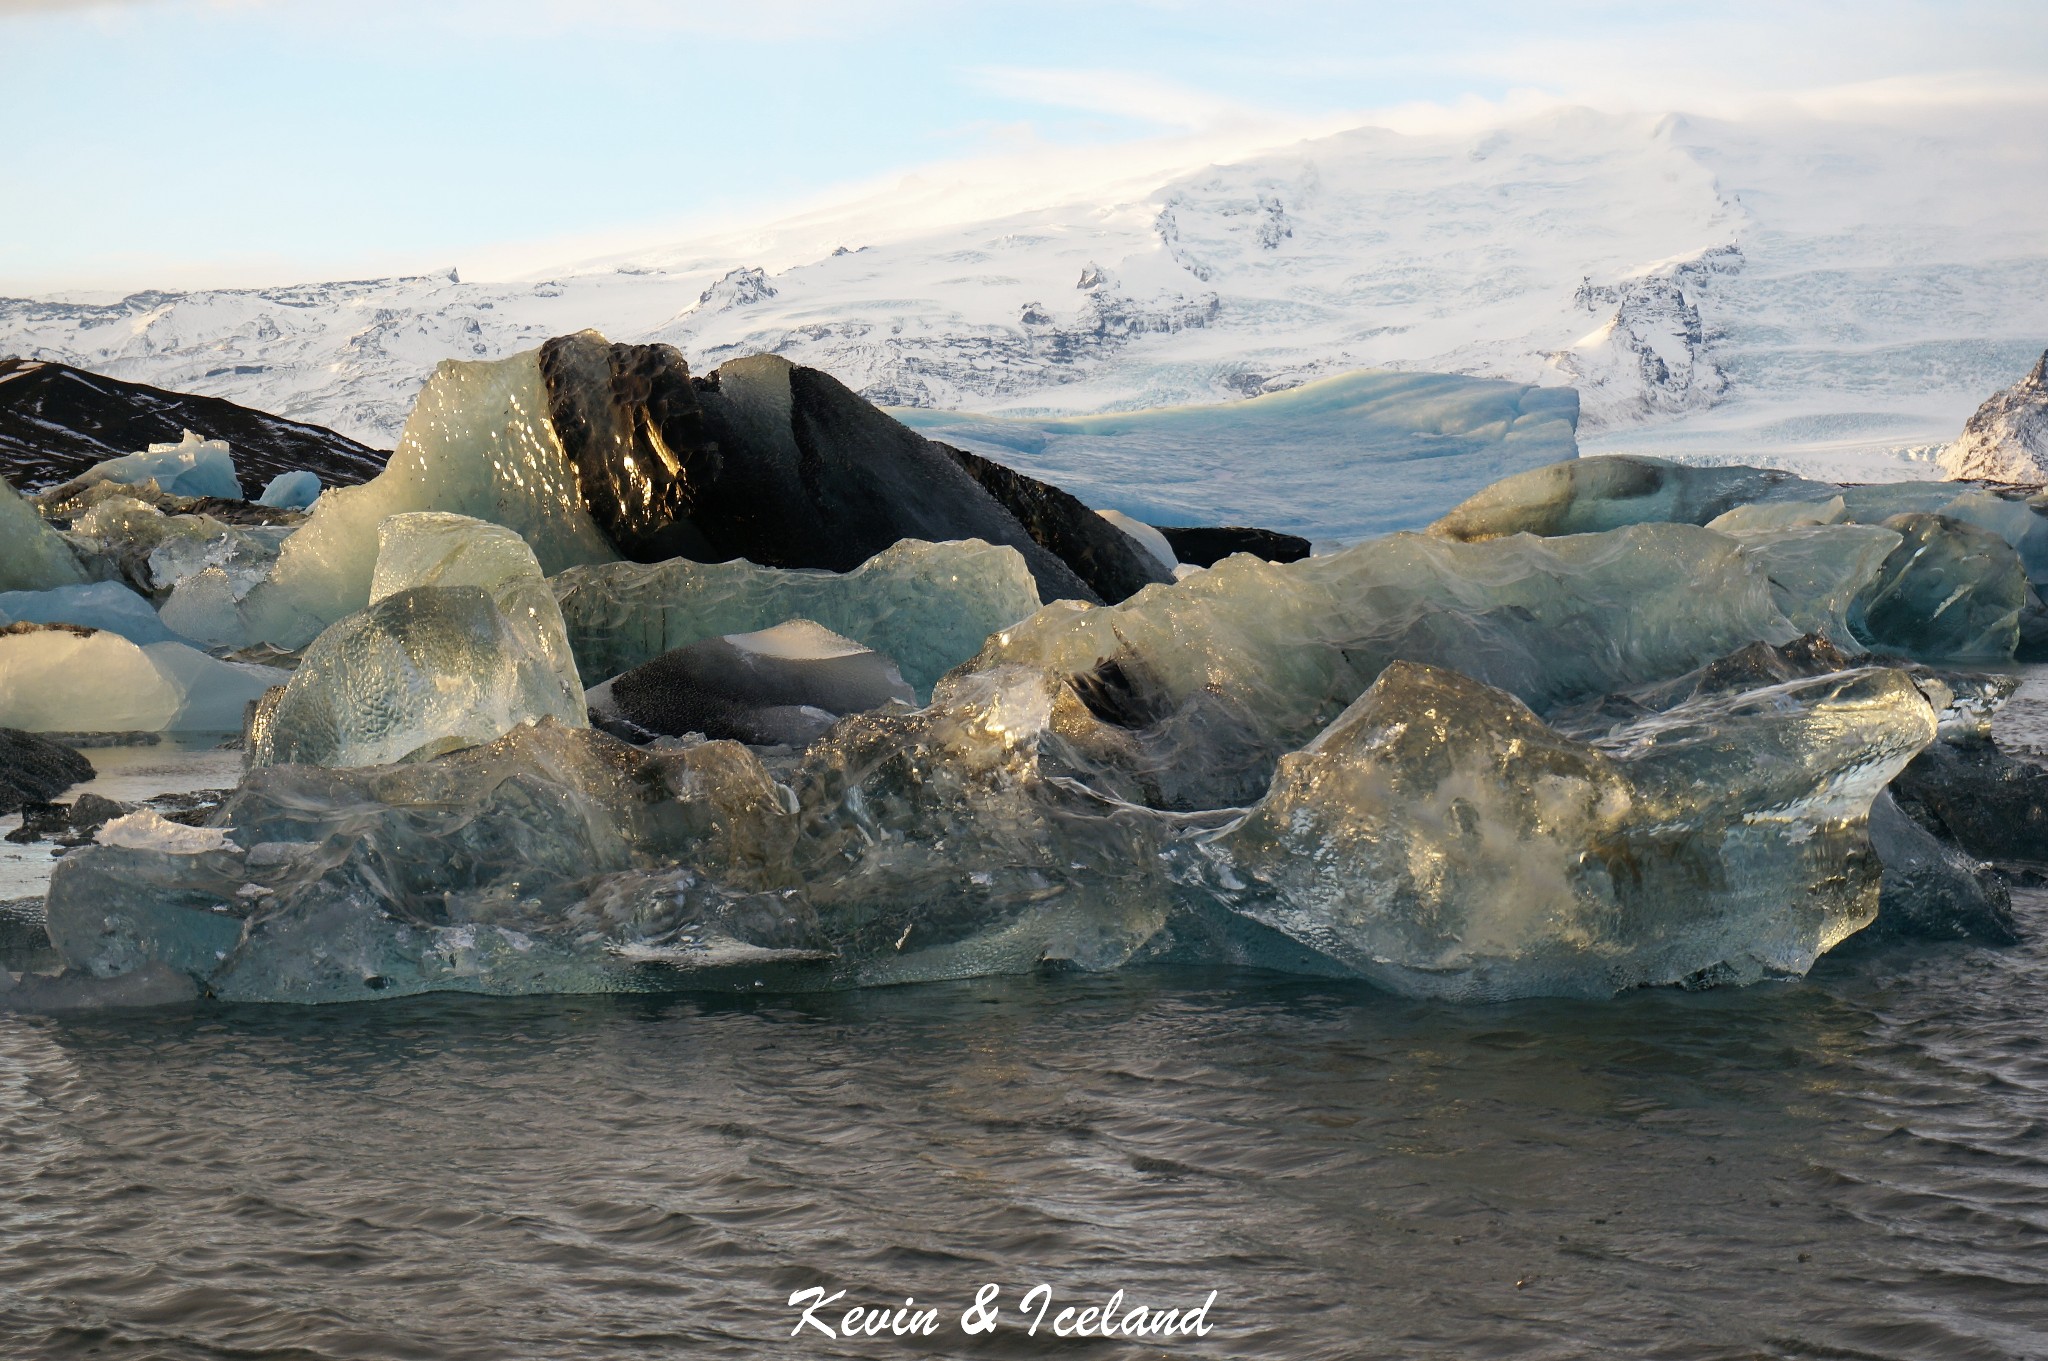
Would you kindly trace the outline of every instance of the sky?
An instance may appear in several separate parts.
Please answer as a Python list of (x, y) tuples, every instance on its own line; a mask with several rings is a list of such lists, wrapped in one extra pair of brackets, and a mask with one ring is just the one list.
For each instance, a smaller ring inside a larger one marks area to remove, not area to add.
[(1414, 128), (1501, 119), (1556, 103), (1729, 115), (1782, 103), (1954, 101), (2043, 92), (2048, 74), (2048, 8), (2038, 0), (1867, 0), (1851, 3), (1403, 3), (1009, 0), (609, 0), (87, 0), (0, 0), (0, 295), (285, 283), (460, 268), (466, 277), (514, 277), (552, 264), (665, 243), (882, 191), (905, 176), (938, 178), (1165, 157), (1216, 159), (1368, 122)]

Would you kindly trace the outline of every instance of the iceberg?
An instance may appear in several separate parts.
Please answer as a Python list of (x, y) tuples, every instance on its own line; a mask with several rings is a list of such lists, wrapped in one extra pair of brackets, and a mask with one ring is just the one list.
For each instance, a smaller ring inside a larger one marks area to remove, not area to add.
[(207, 439), (187, 429), (179, 442), (148, 444), (146, 451), (100, 462), (67, 485), (66, 491), (105, 481), (131, 485), (154, 482), (160, 491), (172, 496), (195, 498), (212, 497), (238, 501), (244, 498), (229, 445), (225, 441)]
[(485, 590), (531, 656), (544, 661), (554, 671), (566, 693), (578, 694), (585, 688), (568, 639), (563, 615), (533, 551), (517, 533), (500, 525), (446, 512), (407, 512), (389, 517), (378, 525), (378, 552), (370, 587), (372, 603), (412, 587), (474, 586)]
[(321, 494), (322, 485), (318, 474), (305, 470), (295, 470), (278, 474), (267, 483), (258, 500), (259, 505), (280, 509), (299, 510), (309, 509)]
[(628, 737), (697, 734), (759, 745), (807, 746), (842, 716), (874, 710), (896, 702), (910, 708), (916, 697), (891, 660), (808, 620), (793, 620), (767, 630), (703, 640), (672, 651), (590, 689), (586, 696), (594, 720)]
[(583, 505), (576, 475), (548, 419), (549, 398), (534, 351), (498, 361), (443, 361), (423, 389), (385, 471), (366, 483), (323, 492), (305, 523), (286, 540), (267, 576), (239, 597), (225, 600), (217, 582), (189, 613), (173, 626), (216, 645), (242, 647), (259, 641), (294, 650), (312, 641), (326, 626), (367, 605), (378, 551), (378, 526), (393, 514), (425, 510), (453, 512), (507, 527), (525, 540), (548, 573), (617, 557)]
[(132, 589), (118, 582), (106, 581), (34, 591), (0, 592), (0, 625), (18, 622), (74, 624), (112, 633), (142, 645), (185, 640), (165, 626), (156, 609)]
[(395, 591), (329, 627), (310, 646), (280, 695), (266, 702), (251, 725), (247, 761), (252, 768), (283, 762), (342, 767), (386, 764), (491, 741), (521, 724), (548, 716), (571, 726), (587, 722), (580, 684), (565, 679), (559, 660), (535, 645), (533, 631), (502, 612), (490, 594), (476, 585), (414, 586)]
[[(1072, 966), (1230, 960), (1350, 977), (1429, 997), (1601, 996), (1647, 984), (1698, 986), (1794, 975), (1887, 909), (1901, 932), (1990, 931), (1997, 887), (1906, 825), (1947, 795), (1880, 800), (1898, 772), (1954, 761), (1915, 754), (1978, 734), (2004, 682), (1867, 663), (1866, 650), (1937, 659), (2008, 656), (2030, 593), (2022, 555), (2034, 511), (2002, 497), (1961, 507), (2003, 528), (1943, 512), (1979, 492), (1836, 487), (1754, 470), (1669, 471), (1632, 459), (1484, 493), (1457, 533), (1400, 533), (1285, 564), (1238, 552), (1104, 606), (1069, 597), (1043, 605), (1030, 557), (1011, 543), (899, 541), (843, 573), (721, 562), (563, 561), (632, 521), (637, 495), (688, 499), (711, 444), (691, 444), (678, 367), (642, 372), (637, 348), (562, 348), (583, 378), (549, 388), (529, 359), (443, 368), (407, 435), (458, 489), (488, 485), (478, 463), (506, 457), (527, 515), (537, 476), (614, 477), (600, 519), (567, 498), (552, 541), (503, 509), (384, 504), (361, 489), (328, 494), (264, 579), (225, 605), (239, 623), (287, 605), (301, 626), (358, 594), (251, 710), (248, 776), (196, 837), (136, 823), (62, 859), (49, 892), (50, 939), (76, 975), (105, 981), (164, 965), (227, 1000), (317, 1002), (452, 989), (497, 993), (656, 990), (735, 983), (824, 989)], [(709, 430), (766, 422), (765, 450), (837, 400), (822, 387), (785, 409), (771, 399), (800, 372), (760, 365), (731, 372), (699, 410)], [(599, 358), (630, 411), (669, 412), (660, 441), (619, 421), (594, 380)], [(1165, 570), (1124, 528), (1087, 511), (1089, 529)], [(624, 478), (622, 458), (660, 455), (661, 477)], [(62, 629), (66, 639), (144, 654), (127, 640)], [(170, 607), (228, 569), (182, 578)], [(1998, 807), (1989, 833), (2039, 821)]]
[(731, 360), (702, 382), (691, 377), (679, 352), (666, 345), (613, 345), (589, 331), (548, 341), (538, 355), (550, 395), (552, 420), (598, 523), (624, 556), (641, 561), (747, 559), (762, 565), (846, 571), (903, 538), (941, 540), (971, 537), (1008, 545), (1023, 553), (1044, 598), (1119, 599), (1164, 574), (1071, 496), (1054, 488), (997, 477), (992, 487), (953, 450), (926, 440), (825, 374), (768, 353)]
[(178, 641), (140, 645), (115, 633), (71, 625), (21, 623), (0, 630), (0, 725), (40, 732), (121, 731), (165, 731), (233, 732), (241, 729), (244, 707), (272, 685), (284, 683), (287, 674), (272, 668), (222, 662)]
[[(51, 889), (52, 936), (73, 966), (104, 977), (153, 958), (194, 971), (216, 995), (254, 1000), (331, 1000), (428, 989), (579, 991), (697, 986), (744, 962), (793, 987), (834, 987), (1029, 970), (1057, 960), (1096, 970), (1152, 958), (1285, 958), (1442, 995), (1594, 994), (1647, 981), (1735, 981), (1799, 969), (1874, 913), (1879, 880), (1862, 827), (1873, 795), (1935, 730), (1935, 710), (1902, 672), (1873, 668), (1781, 681), (1766, 665), (1733, 694), (1707, 688), (1587, 741), (1546, 729), (1535, 713), (1703, 667), (1754, 639), (1792, 640), (1758, 563), (1729, 535), (1656, 523), (1598, 536), (1463, 544), (1406, 534), (1281, 567), (1244, 556), (1111, 608), (1057, 604), (996, 632), (973, 659), (941, 676), (925, 709), (887, 707), (846, 717), (772, 769), (735, 742), (671, 740), (639, 749), (552, 716), (448, 756), (400, 749), (441, 723), (352, 756), (414, 759), (350, 771), (261, 763), (213, 820), (234, 847), (187, 855), (104, 845), (65, 857)], [(1456, 854), (1475, 884), (1516, 864), (1584, 864), (1585, 911), (1475, 932), (1470, 955), (1445, 961), (1428, 915), (1450, 899), (1410, 893), (1412, 952), (1375, 973), (1364, 965), (1370, 932), (1346, 924), (1372, 844), (1407, 844), (1413, 875)], [(428, 594), (490, 601), (480, 586), (413, 586), (384, 598), (358, 619)], [(1335, 848), (1313, 860), (1287, 829), (1320, 821)], [(297, 684), (352, 632), (337, 627), (309, 652)], [(467, 659), (420, 669), (444, 678), (488, 671)], [(1376, 780), (1407, 792), (1371, 802)]]
[(614, 677), (674, 649), (722, 635), (756, 632), (799, 617), (889, 657), (919, 696), (928, 696), (940, 675), (974, 656), (989, 636), (1039, 609), (1038, 592), (1022, 556), (1011, 548), (973, 540), (933, 544), (905, 539), (845, 573), (761, 567), (742, 560), (705, 564), (680, 558), (657, 564), (613, 563), (570, 569), (551, 579), (578, 666), (585, 677)]
[[(1759, 565), (1770, 583), (1774, 603), (1802, 634), (1822, 635), (1835, 647), (1853, 656), (1878, 641), (1868, 629), (1867, 607), (1880, 588), (1880, 576), (1904, 540), (1897, 530), (1881, 526), (1813, 522), (1801, 525), (1748, 531), (1726, 530)], [(1892, 566), (1895, 573), (1910, 567), (1910, 559)], [(1718, 526), (1730, 518), (1726, 515), (1713, 523)]]
[(1132, 539), (1164, 569), (1171, 573), (1180, 563), (1165, 535), (1157, 529), (1119, 511), (1105, 510), (1097, 512), (1100, 516)]
[(1936, 514), (1995, 533), (2019, 554), (2031, 582), (2048, 585), (2048, 502), (2032, 487), (1993, 488), (1928, 481), (1862, 485), (1820, 483), (1774, 469), (1682, 465), (1646, 456), (1602, 454), (1525, 472), (1480, 490), (1435, 522), (1428, 532), (1466, 542), (1525, 532), (1545, 536), (1598, 532), (1640, 522), (1693, 523), (1736, 534), (1827, 524), (1879, 524), (1899, 514)]
[(1075, 704), (1098, 722), (1077, 724), (1065, 741), (1069, 756), (1125, 799), (1160, 807), (1193, 809), (1248, 803), (1263, 795), (1279, 756), (1307, 744), (1397, 659), (1438, 665), (1507, 690), (1539, 712), (1694, 668), (1754, 641), (1785, 643), (1799, 633), (1776, 607), (1767, 578), (1735, 539), (1690, 525), (1645, 523), (1608, 534), (1539, 539), (1523, 536), (1468, 545), (1419, 534), (1398, 534), (1283, 566), (1237, 555), (1170, 588), (1152, 588), (1119, 606), (1089, 609), (1053, 605), (992, 637), (970, 666), (978, 671), (1008, 663), (1070, 680)]
[[(49, 897), (50, 938), (76, 971), (109, 979), (156, 960), (204, 980), (214, 995), (231, 1000), (322, 1002), (450, 989), (491, 992), (642, 990), (675, 986), (680, 942), (739, 941), (758, 949), (816, 953), (789, 860), (796, 825), (783, 796), (745, 749), (727, 742), (645, 752), (593, 731), (544, 722), (437, 760), (361, 770), (283, 764), (253, 771), (223, 811), (229, 839), (194, 853), (101, 845), (74, 852), (59, 863)], [(648, 868), (652, 862), (685, 854), (723, 867), (723, 879)], [(669, 958), (667, 963), (641, 963), (629, 946)]]
[(1633, 986), (1694, 981), (1738, 982), (1805, 973), (1816, 957), (1876, 918), (1881, 876), (1865, 832), (1872, 799), (1935, 734), (1935, 711), (1903, 672), (1874, 667), (1693, 701), (1587, 744), (1561, 737), (1511, 696), (1449, 671), (1397, 662), (1310, 746), (1282, 759), (1271, 792), (1240, 824), (1196, 842), (1192, 880), (1229, 909), (1354, 973), (1398, 992), (1468, 1001), (1535, 995), (1606, 996)]
[(1886, 556), (1876, 576), (1856, 600), (1851, 628), (1872, 646), (1923, 660), (2011, 660), (2018, 642), (2021, 617), (2033, 598), (2018, 554), (1998, 535), (1940, 514), (1898, 514), (1882, 522), (1885, 528), (1899, 533), (1902, 542)]
[(20, 497), (4, 480), (0, 480), (0, 591), (38, 591), (84, 583), (92, 580), (71, 545), (55, 530), (45, 523), (34, 507)]
[(290, 529), (276, 526), (232, 526), (206, 514), (166, 513), (158, 507), (124, 494), (99, 500), (73, 522), (71, 541), (108, 565), (109, 573), (120, 575), (151, 596), (165, 596), (186, 579), (217, 568), (234, 588), (244, 593), (260, 579), (277, 557)]

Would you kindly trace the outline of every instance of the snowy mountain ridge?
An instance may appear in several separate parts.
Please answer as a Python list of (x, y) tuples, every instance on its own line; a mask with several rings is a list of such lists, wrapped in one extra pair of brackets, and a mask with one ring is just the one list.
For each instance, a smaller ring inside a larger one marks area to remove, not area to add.
[(721, 245), (725, 257), (687, 246), (567, 269), (535, 282), (470, 282), (446, 273), (262, 289), (139, 293), (112, 303), (0, 299), (0, 350), (240, 401), (389, 446), (422, 379), (440, 359), (497, 357), (588, 326), (617, 339), (673, 342), (700, 371), (736, 355), (767, 350), (831, 372), (872, 400), (897, 406), (1051, 415), (1230, 400), (1360, 368), (1436, 371), (1578, 387), (1592, 445), (1687, 455), (1878, 456), (1949, 439), (1987, 392), (2011, 383), (2048, 339), (2048, 151), (2013, 128), (1978, 115), (1915, 114), (1910, 136), (1883, 118), (1711, 121), (1563, 109), (1473, 135), (1356, 129), (1103, 196), (1047, 194), (1047, 205), (949, 225), (892, 229), (872, 202), (845, 211), (841, 245), (808, 259), (787, 243), (830, 238), (830, 213)]

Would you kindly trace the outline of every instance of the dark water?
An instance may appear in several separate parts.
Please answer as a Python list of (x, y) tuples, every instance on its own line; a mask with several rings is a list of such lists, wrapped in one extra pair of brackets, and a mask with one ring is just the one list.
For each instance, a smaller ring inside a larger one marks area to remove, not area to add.
[[(803, 999), (432, 1000), (360, 1007), (203, 1011), (116, 1020), (0, 1019), (0, 1357), (365, 1358), (1190, 1355), (1246, 1357), (2048, 1357), (2048, 948), (1946, 947), (1828, 959), (1808, 982), (1734, 992), (1460, 1009), (1260, 976), (1164, 974), (995, 981)], [(1210, 1336), (1145, 1345), (1027, 1338), (1013, 1309), (997, 1332), (969, 1338), (953, 1322), (983, 1281), (1001, 1283), (1005, 1305), (1040, 1280), (1068, 1301), (1193, 1305), (1214, 1288)], [(816, 1283), (870, 1305), (915, 1297), (945, 1306), (943, 1331), (927, 1340), (790, 1338), (789, 1294)], [(2048, 904), (2025, 894), (2032, 930), (2048, 933)]]

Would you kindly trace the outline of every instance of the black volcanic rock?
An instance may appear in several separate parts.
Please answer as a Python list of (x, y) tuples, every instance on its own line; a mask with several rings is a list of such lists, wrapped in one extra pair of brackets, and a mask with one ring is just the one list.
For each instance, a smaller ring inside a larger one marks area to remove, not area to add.
[(24, 493), (64, 484), (102, 461), (143, 450), (152, 443), (177, 443), (185, 430), (229, 443), (244, 490), (253, 497), (275, 474), (302, 469), (316, 473), (326, 485), (355, 485), (379, 474), (388, 455), (323, 427), (292, 421), (214, 397), (178, 393), (90, 373), (60, 363), (0, 358), (0, 477)]
[(1173, 575), (1125, 533), (1069, 493), (973, 453), (940, 443), (935, 444), (1020, 521), (1033, 540), (1068, 564), (1105, 602), (1117, 603), (1149, 584), (1173, 581)]
[(768, 354), (731, 361), (707, 378), (694, 379), (673, 347), (612, 345), (592, 331), (550, 341), (543, 367), (558, 435), (579, 472), (585, 502), (622, 555), (648, 562), (678, 555), (708, 562), (742, 558), (767, 566), (848, 571), (903, 538), (943, 541), (975, 537), (1022, 552), (1044, 599), (1074, 598), (1100, 604), (1102, 596), (967, 473), (945, 449), (897, 422), (826, 374)]
[(92, 779), (95, 772), (89, 760), (74, 749), (16, 729), (0, 728), (0, 814), (13, 813), (26, 805), (48, 803), (75, 784)]
[(1186, 527), (1152, 526), (1165, 537), (1176, 558), (1184, 565), (1208, 567), (1235, 553), (1246, 553), (1276, 563), (1294, 562), (1310, 556), (1312, 545), (1308, 539), (1264, 529), (1241, 527)]

